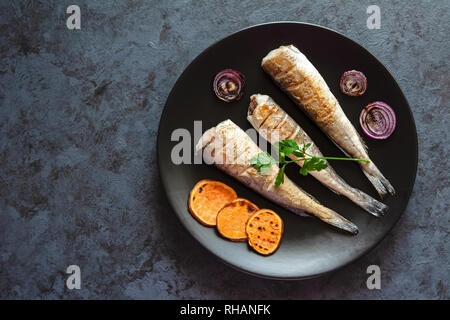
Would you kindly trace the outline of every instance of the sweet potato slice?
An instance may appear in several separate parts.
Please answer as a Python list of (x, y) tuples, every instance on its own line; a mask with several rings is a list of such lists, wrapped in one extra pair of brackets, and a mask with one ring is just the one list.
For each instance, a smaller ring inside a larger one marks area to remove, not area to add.
[(216, 226), (217, 215), (220, 209), (226, 204), (237, 198), (236, 192), (230, 187), (222, 182), (211, 180), (200, 180), (190, 192), (189, 201), (189, 210), (193, 217), (197, 219), (201, 223), (207, 226)]
[(274, 211), (267, 209), (261, 209), (252, 216), (247, 223), (246, 230), (249, 244), (254, 250), (263, 255), (269, 255), (275, 252), (278, 248), (281, 242), (283, 230), (283, 221)]
[(241, 198), (238, 198), (225, 205), (219, 212), (217, 216), (217, 228), (220, 234), (224, 237), (232, 241), (244, 241), (247, 239), (246, 228), (247, 223), (250, 217), (254, 215), (259, 209), (256, 205), (249, 201)]

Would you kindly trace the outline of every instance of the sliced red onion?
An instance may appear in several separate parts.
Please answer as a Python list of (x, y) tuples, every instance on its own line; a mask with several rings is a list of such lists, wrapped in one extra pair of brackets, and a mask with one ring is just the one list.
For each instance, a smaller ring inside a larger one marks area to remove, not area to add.
[(367, 86), (367, 78), (362, 72), (354, 70), (350, 70), (345, 72), (341, 77), (340, 82), (340, 88), (343, 93), (352, 96), (359, 96), (365, 93)]
[(385, 139), (389, 137), (393, 132), (396, 126), (396, 116), (394, 110), (387, 104), (383, 102), (377, 101), (366, 106), (362, 111), (360, 115), (360, 123), (361, 127), (365, 134), (372, 138), (377, 139)]
[(230, 69), (224, 69), (217, 74), (214, 79), (213, 86), (214, 92), (218, 98), (224, 101), (228, 102), (237, 101), (243, 96), (243, 92), (245, 84), (244, 77), (240, 72)]

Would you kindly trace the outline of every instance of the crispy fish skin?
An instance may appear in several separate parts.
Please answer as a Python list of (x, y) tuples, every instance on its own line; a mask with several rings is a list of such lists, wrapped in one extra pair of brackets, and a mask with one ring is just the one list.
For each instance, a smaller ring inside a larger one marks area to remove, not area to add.
[(273, 165), (267, 173), (263, 174), (259, 174), (255, 168), (250, 164), (250, 159), (262, 151), (244, 131), (230, 120), (226, 120), (207, 130), (200, 139), (196, 146), (197, 153), (202, 150), (204, 160), (208, 163), (213, 164), (245, 185), (272, 201), (297, 214), (301, 214), (304, 211), (309, 212), (323, 221), (334, 226), (347, 231), (353, 234), (358, 234), (358, 227), (332, 210), (322, 205), (296, 185), (285, 175), (284, 182), (280, 187), (274, 188), (275, 180), (279, 170), (278, 165)]
[[(312, 156), (323, 157), (318, 147), (301, 127), (269, 96), (260, 94), (255, 94), (250, 97), (250, 101), (247, 118), (256, 130), (268, 141), (273, 145), (282, 140), (295, 140), (299, 146), (310, 143), (311, 145), (307, 150)], [(314, 171), (308, 172), (323, 184), (335, 192), (345, 196), (370, 213), (376, 216), (381, 216), (387, 211), (388, 207), (384, 204), (376, 200), (359, 190), (348, 185), (335, 171), (325, 159), (324, 161), (328, 163), (328, 167), (320, 171)], [(293, 160), (299, 159), (292, 153), (289, 157)], [(298, 161), (297, 164), (303, 166), (303, 161)]]
[[(325, 81), (318, 71), (304, 55), (294, 45), (287, 45), (273, 50), (266, 56), (262, 60), (262, 68), (267, 72), (283, 91), (285, 91), (291, 98), (321, 129), (344, 153), (352, 157), (361, 159), (370, 160), (366, 146), (354, 127), (346, 116), (337, 100), (331, 92)], [(372, 161), (368, 162), (359, 162), (362, 170), (382, 198), (388, 193), (395, 194), (394, 188), (375, 165)]]

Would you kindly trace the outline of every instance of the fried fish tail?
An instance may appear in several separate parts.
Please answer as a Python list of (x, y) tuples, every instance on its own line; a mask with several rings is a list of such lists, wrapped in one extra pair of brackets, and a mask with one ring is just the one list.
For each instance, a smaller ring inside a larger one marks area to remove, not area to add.
[[(305, 191), (301, 189), (285, 176), (285, 182), (275, 189), (276, 194), (281, 195), (285, 200), (287, 204), (287, 208), (294, 211), (290, 208), (304, 210), (311, 213), (324, 222), (355, 235), (359, 232), (358, 228), (355, 224), (338, 214), (334, 211), (322, 205)], [(302, 194), (300, 195), (298, 190), (300, 190)]]
[(386, 179), (378, 168), (372, 163), (368, 165), (361, 165), (362, 171), (372, 184), (382, 199), (388, 194), (395, 195), (395, 189), (391, 184), (388, 179)]
[(375, 199), (363, 192), (357, 189), (354, 189), (354, 195), (349, 196), (350, 199), (357, 204), (366, 211), (377, 217), (383, 216), (388, 211), (389, 207), (381, 202)]

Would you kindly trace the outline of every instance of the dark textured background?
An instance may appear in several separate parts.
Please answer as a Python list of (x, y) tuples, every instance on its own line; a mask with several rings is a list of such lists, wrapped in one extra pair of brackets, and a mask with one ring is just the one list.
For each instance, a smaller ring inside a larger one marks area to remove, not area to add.
[[(449, 75), (449, 1), (314, 1), (204, 1), (54, 1), (0, 2), (0, 298), (33, 298), (44, 299), (67, 298), (154, 298), (158, 299), (201, 298), (289, 298), (432, 298), (449, 299), (449, 164)], [(279, 20), (305, 21), (335, 29), (363, 45), (385, 64), (397, 80), (409, 101), (416, 121), (419, 139), (419, 167), (415, 187), (406, 212), (393, 230), (376, 249), (360, 260), (330, 275), (312, 280), (287, 282), (259, 279), (236, 271), (218, 261), (189, 236), (171, 210), (161, 189), (156, 162), (156, 137), (159, 120), (165, 100), (177, 78), (192, 59), (212, 43), (242, 28), (259, 23)], [(66, 267), (71, 264), (80, 265), (82, 273), (82, 290), (65, 289)], [(366, 289), (366, 267), (372, 264), (380, 265), (382, 272), (382, 290)], [(81, 6), (81, 30), (67, 30), (65, 9), (72, 3)], [(366, 26), (366, 7), (374, 3), (381, 7), (381, 30), (369, 30)]]

